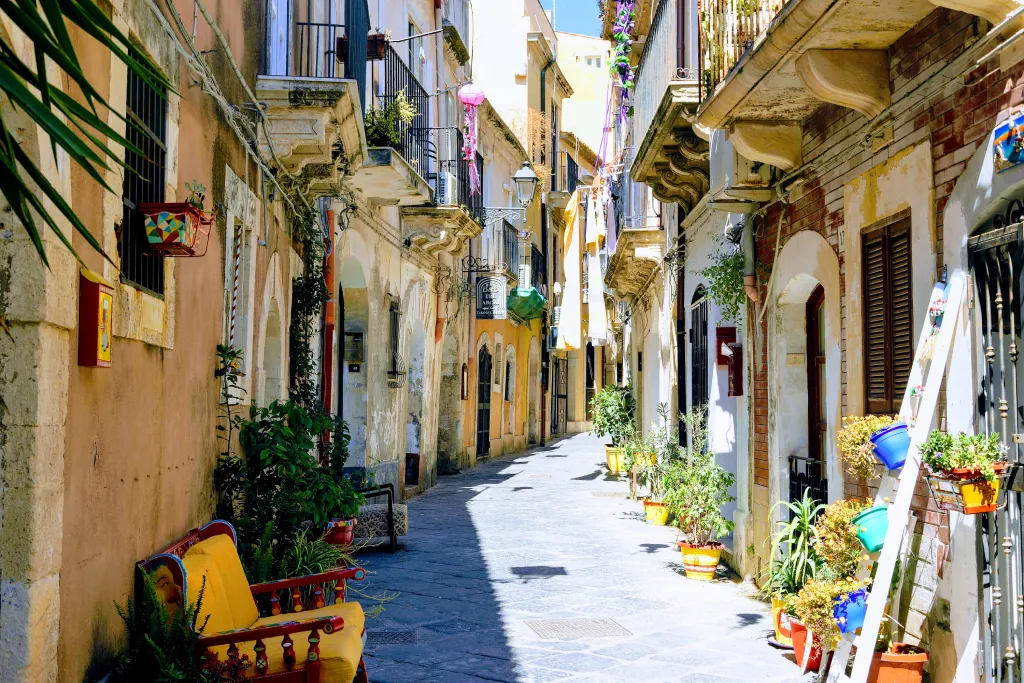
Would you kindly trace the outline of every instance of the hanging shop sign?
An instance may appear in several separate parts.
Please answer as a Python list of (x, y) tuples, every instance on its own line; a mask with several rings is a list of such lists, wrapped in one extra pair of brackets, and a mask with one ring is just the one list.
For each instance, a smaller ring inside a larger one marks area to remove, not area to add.
[(478, 277), (476, 284), (476, 316), (478, 320), (503, 320), (507, 318), (507, 287), (505, 277), (500, 275)]
[(994, 167), (998, 173), (1024, 163), (1024, 113), (1020, 113), (996, 127), (994, 134), (993, 151)]

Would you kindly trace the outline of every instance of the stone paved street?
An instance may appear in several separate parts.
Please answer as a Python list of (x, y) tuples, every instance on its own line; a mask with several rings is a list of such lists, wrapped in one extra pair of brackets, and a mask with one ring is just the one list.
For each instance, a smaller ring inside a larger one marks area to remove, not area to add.
[[(370, 571), (365, 590), (400, 592), (379, 618), (368, 620), (367, 665), (372, 683), (500, 681), (513, 682), (552, 681), (680, 681), (685, 683), (784, 682), (804, 680), (790, 656), (769, 647), (764, 637), (771, 628), (770, 610), (751, 597), (750, 587), (726, 579), (706, 585), (683, 578), (674, 530), (645, 525), (640, 505), (626, 500), (627, 483), (605, 478), (601, 440), (582, 434), (529, 453), (490, 462), (460, 475), (441, 478), (438, 485), (410, 503), (411, 532), (396, 555), (368, 551), (359, 558)], [(608, 618), (629, 634), (544, 640), (526, 623), (533, 619)]]

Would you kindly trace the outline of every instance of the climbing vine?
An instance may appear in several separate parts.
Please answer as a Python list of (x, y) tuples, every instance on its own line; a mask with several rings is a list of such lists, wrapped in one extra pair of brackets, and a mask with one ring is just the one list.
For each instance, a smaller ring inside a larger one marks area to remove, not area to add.
[(325, 249), (323, 236), (317, 225), (315, 214), (311, 209), (295, 214), (292, 223), (293, 239), (301, 252), (304, 266), (303, 273), (293, 279), (291, 315), (289, 333), (289, 395), (292, 400), (308, 410), (315, 412), (320, 405), (317, 382), (317, 360), (314, 355), (313, 346), (324, 304), (330, 299), (330, 293), (324, 281), (324, 259)]
[(610, 67), (612, 76), (618, 79), (620, 90), (620, 105), (619, 112), (620, 120), (624, 121), (633, 114), (633, 107), (631, 97), (631, 91), (635, 85), (634, 80), (635, 74), (630, 59), (632, 51), (632, 35), (635, 24), (635, 0), (617, 0), (616, 17), (613, 28), (614, 53)]

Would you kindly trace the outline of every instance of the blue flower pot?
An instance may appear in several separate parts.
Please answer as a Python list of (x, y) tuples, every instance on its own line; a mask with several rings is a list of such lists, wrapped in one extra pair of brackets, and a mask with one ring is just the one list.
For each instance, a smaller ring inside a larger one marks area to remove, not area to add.
[(888, 528), (887, 507), (882, 504), (868, 509), (857, 515), (852, 521), (856, 529), (856, 535), (868, 553), (874, 553), (881, 549), (884, 543)]
[(844, 634), (854, 632), (863, 626), (866, 613), (867, 591), (863, 588), (852, 592), (836, 600), (833, 614), (837, 621), (840, 632)]
[(910, 444), (910, 438), (907, 424), (897, 423), (876, 432), (870, 437), (876, 457), (890, 470), (898, 469), (903, 466), (906, 460)]

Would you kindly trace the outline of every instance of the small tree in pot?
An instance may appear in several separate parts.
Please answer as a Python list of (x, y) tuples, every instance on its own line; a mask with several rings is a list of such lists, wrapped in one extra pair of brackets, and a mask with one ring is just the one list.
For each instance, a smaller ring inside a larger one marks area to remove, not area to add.
[(721, 507), (736, 499), (728, 493), (735, 480), (734, 475), (717, 464), (715, 454), (707, 446), (706, 414), (702, 406), (680, 415), (691, 441), (681, 458), (669, 465), (663, 479), (664, 501), (675, 518), (681, 533), (689, 540), (677, 543), (682, 551), (684, 568), (688, 577), (700, 580), (713, 580), (723, 547), (715, 539), (730, 532), (734, 524), (721, 514)]
[(591, 404), (593, 411), (593, 433), (600, 437), (611, 436), (612, 444), (605, 447), (609, 470), (614, 474), (622, 470), (621, 459), (621, 446), (636, 433), (635, 416), (635, 401), (631, 386), (607, 385), (593, 397)]

